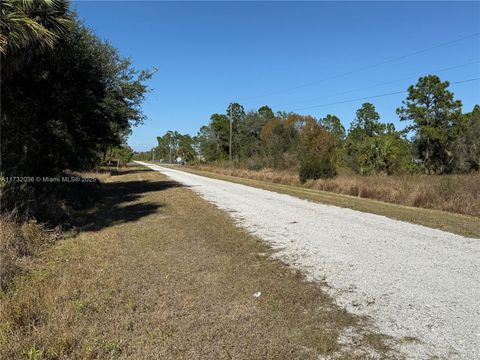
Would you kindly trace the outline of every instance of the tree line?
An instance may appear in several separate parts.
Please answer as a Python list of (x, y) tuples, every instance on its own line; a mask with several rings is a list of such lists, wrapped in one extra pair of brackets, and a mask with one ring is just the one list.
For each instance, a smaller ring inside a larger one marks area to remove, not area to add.
[[(319, 119), (309, 115), (303, 115), (291, 112), (273, 112), (268, 105), (247, 113), (239, 103), (231, 103), (224, 114), (211, 114), (209, 125), (202, 126), (196, 137), (170, 132), (158, 138), (158, 146), (153, 149), (156, 158), (168, 159), (167, 155), (172, 152), (183, 156), (185, 160), (213, 162), (230, 160), (230, 124), (232, 128), (232, 162), (253, 169), (269, 168), (278, 169), (298, 169), (302, 179), (334, 176), (339, 168), (346, 167), (364, 175), (383, 173), (387, 175), (417, 172), (429, 174), (464, 173), (478, 171), (480, 167), (480, 106), (476, 105), (471, 112), (463, 113), (461, 101), (454, 98), (454, 94), (449, 89), (449, 83), (434, 75), (419, 78), (418, 83), (409, 87), (407, 97), (396, 111), (401, 121), (407, 122), (407, 127), (398, 131), (392, 123), (382, 122), (373, 104), (365, 103), (357, 110), (348, 130), (344, 128), (340, 119), (331, 114)], [(151, 153), (137, 153), (137, 158), (150, 159)]]
[(36, 0), (28, 1), (2, 0), (0, 45), (1, 59), (1, 152), (2, 200), (15, 197), (19, 200), (18, 186), (12, 183), (5, 183), (5, 178), (49, 176), (60, 174), (67, 169), (74, 170), (90, 169), (111, 157), (120, 157), (127, 160), (133, 153), (125, 144), (132, 127), (142, 123), (145, 117), (140, 108), (148, 88), (145, 82), (152, 76), (153, 71), (145, 70), (139, 71), (133, 68), (130, 59), (122, 57), (112, 45), (100, 39), (72, 13), (67, 0)]

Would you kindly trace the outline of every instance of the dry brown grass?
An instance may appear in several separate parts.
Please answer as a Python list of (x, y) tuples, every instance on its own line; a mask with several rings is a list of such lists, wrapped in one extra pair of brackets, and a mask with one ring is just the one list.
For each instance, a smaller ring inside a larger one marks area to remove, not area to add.
[[(50, 183), (40, 184), (36, 190), (41, 190), (40, 194), (25, 201), (29, 208), (21, 213), (18, 208), (10, 212), (0, 214), (0, 291), (7, 289), (15, 277), (28, 269), (37, 254), (54, 244), (62, 235), (62, 230), (73, 230), (78, 217), (87, 212), (90, 207), (94, 206), (98, 188), (98, 183)], [(105, 168), (95, 172), (69, 173), (64, 175), (94, 178), (103, 182), (115, 173), (112, 169)], [(41, 219), (42, 224), (32, 217), (32, 213)]]
[(58, 236), (58, 232), (54, 231), (47, 232), (45, 228), (33, 220), (22, 222), (16, 220), (14, 216), (1, 215), (0, 218), (0, 291), (7, 289), (15, 277), (21, 273), (27, 268), (31, 261), (33, 256), (53, 243)]
[[(329, 179), (310, 180), (302, 186), (307, 188), (371, 199), (407, 206), (439, 210), (480, 217), (480, 173), (466, 175), (413, 175), (391, 176), (375, 175), (377, 176), (342, 175)], [(295, 186), (301, 186), (297, 175), (291, 171), (266, 169), (256, 171), (252, 170), (204, 165), (193, 167), (199, 170), (214, 172), (220, 174)]]
[[(74, 237), (62, 240), (43, 254), (30, 273), (17, 279), (13, 288), (0, 299), (0, 355), (4, 359), (32, 358), (45, 359), (166, 359), (235, 358), (239, 359), (278, 358), (316, 359), (320, 355), (337, 355), (342, 358), (365, 358), (375, 352), (383, 357), (398, 357), (388, 346), (390, 339), (374, 335), (365, 319), (350, 314), (336, 305), (324, 291), (322, 285), (306, 282), (301, 274), (270, 258), (271, 250), (264, 244), (236, 227), (229, 216), (187, 189), (169, 181), (163, 175), (150, 171), (135, 171), (109, 178), (103, 186), (103, 199), (95, 216), (94, 226), (89, 225)], [(346, 331), (355, 333), (354, 338), (348, 346), (340, 342), (339, 335)], [(263, 293), (259, 299), (252, 297), (257, 290)]]
[(332, 179), (310, 181), (305, 186), (309, 188), (372, 199), (408, 206), (446, 211), (474, 216), (480, 216), (480, 173), (468, 175), (453, 175), (435, 176), (431, 175), (379, 176), (364, 177), (360, 176), (342, 176)]

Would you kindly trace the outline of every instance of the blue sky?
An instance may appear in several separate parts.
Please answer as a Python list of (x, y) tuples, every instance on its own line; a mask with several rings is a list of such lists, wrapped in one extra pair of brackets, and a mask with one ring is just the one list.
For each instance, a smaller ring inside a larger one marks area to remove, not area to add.
[[(395, 110), (407, 95), (401, 94), (334, 104), (349, 100), (404, 90), (420, 76), (435, 73), (443, 79), (452, 82), (480, 77), (480, 36), (476, 36), (343, 76), (336, 76), (407, 55), (480, 32), (480, 2), (206, 2), (74, 1), (73, 6), (81, 19), (101, 37), (117, 47), (122, 55), (130, 57), (138, 69), (156, 67), (160, 70), (149, 83), (152, 89), (144, 105), (147, 121), (133, 131), (128, 143), (137, 150), (145, 150), (155, 145), (157, 136), (171, 129), (194, 135), (202, 125), (207, 124), (212, 113), (224, 111), (230, 102), (237, 101), (247, 110), (269, 105), (275, 110), (292, 111), (322, 117), (329, 113), (338, 115), (347, 129), (363, 101), (373, 102), (384, 122), (393, 122), (401, 129), (406, 123), (399, 123)], [(465, 111), (470, 111), (475, 103), (480, 103), (480, 80), (451, 86), (457, 98), (462, 100)]]

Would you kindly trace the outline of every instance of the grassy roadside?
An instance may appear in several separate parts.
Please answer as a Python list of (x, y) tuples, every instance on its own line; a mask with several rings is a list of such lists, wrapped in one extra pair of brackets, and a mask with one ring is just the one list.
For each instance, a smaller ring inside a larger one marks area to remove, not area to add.
[(259, 180), (231, 176), (208, 171), (193, 169), (189, 167), (178, 167), (177, 165), (176, 169), (208, 177), (237, 183), (286, 194), (313, 201), (331, 205), (349, 208), (361, 211), (385, 216), (391, 218), (430, 227), (465, 236), (476, 238), (480, 238), (480, 218), (466, 215), (452, 213), (443, 211), (419, 208), (405, 206), (369, 199), (362, 198), (318, 190), (304, 188), (299, 186), (280, 184)]
[[(107, 178), (101, 188), (102, 197), (98, 208), (86, 215), (83, 228), (77, 234), (60, 241), (41, 255), (28, 273), (16, 279), (12, 288), (0, 296), (0, 359), (107, 359), (130, 358), (139, 359), (246, 358), (316, 358), (320, 355), (337, 355), (342, 358), (364, 358), (373, 353), (386, 357), (399, 357), (389, 347), (389, 339), (372, 331), (367, 320), (347, 313), (325, 294), (321, 285), (306, 282), (300, 273), (294, 272), (279, 261), (267, 257), (271, 252), (267, 246), (236, 227), (228, 215), (203, 200), (188, 189), (170, 181), (161, 174), (145, 169), (132, 168), (117, 175)], [(347, 345), (343, 339), (344, 332), (353, 334)], [(258, 291), (262, 293), (258, 299), (252, 295)]]

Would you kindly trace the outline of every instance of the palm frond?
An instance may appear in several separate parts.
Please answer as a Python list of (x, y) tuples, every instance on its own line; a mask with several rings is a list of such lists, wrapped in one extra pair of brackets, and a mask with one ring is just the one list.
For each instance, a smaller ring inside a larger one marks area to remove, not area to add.
[(67, 32), (72, 23), (68, 13), (68, 1), (64, 0), (3, 0), (2, 3), (0, 25), (1, 30), (0, 45), (0, 53), (4, 56), (9, 57), (13, 57), (20, 52), (29, 48), (28, 52), (32, 53), (45, 51), (45, 49), (52, 48), (61, 36)]

